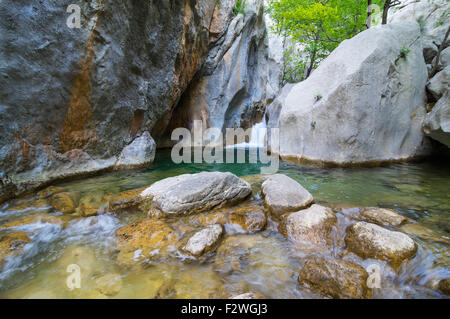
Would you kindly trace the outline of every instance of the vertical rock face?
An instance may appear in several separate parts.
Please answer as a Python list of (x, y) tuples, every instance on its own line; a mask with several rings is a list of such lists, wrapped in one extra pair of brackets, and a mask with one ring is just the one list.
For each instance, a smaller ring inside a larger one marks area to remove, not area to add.
[(277, 96), (282, 86), (283, 82), (283, 76), (285, 57), (285, 49), (287, 40), (281, 36), (273, 32), (272, 29), (273, 22), (271, 19), (269, 14), (265, 14), (265, 22), (267, 27), (268, 45), (268, 62), (267, 86), (266, 93), (267, 101), (270, 102), (274, 100)]
[[(143, 135), (163, 130), (167, 124), (169, 114), (196, 73), (202, 66), (208, 53), (209, 29), (217, 1), (208, 0), (114, 1), (95, 0), (81, 3), (81, 28), (68, 28), (66, 21), (70, 14), (66, 12), (69, 1), (47, 1), (38, 4), (30, 0), (17, 1), (5, 0), (0, 3), (1, 26), (0, 117), (0, 171), (6, 172), (17, 185), (24, 181), (28, 184), (12, 192), (20, 192), (23, 187), (64, 176), (114, 167), (117, 158), (124, 148)], [(153, 154), (148, 147), (139, 153), (146, 155)], [(138, 157), (137, 163), (125, 163), (130, 166), (147, 160)]]
[(423, 128), (425, 133), (430, 137), (449, 147), (450, 147), (450, 107), (448, 94), (450, 78), (450, 47), (450, 38), (443, 45), (446, 32), (450, 26), (450, 3), (444, 0), (422, 1), (407, 0), (393, 12), (390, 19), (392, 22), (412, 20), (418, 21), (421, 27), (423, 54), (429, 71), (433, 69), (436, 62), (439, 46), (443, 44), (442, 50), (439, 61), (435, 70), (437, 73), (430, 74), (430, 78), (427, 84), (428, 100), (429, 103), (428, 110), (433, 109), (427, 115)]
[[(220, 129), (236, 127), (248, 128), (255, 122), (260, 120), (264, 112), (266, 101), (266, 86), (268, 69), (267, 62), (267, 50), (266, 31), (263, 8), (263, 1), (256, 0), (248, 1), (244, 9), (245, 15), (241, 13), (234, 15), (233, 10), (234, 1), (221, 1), (221, 6), (215, 14), (210, 27), (210, 51), (206, 62), (199, 74), (198, 78), (191, 83), (189, 88), (184, 94), (177, 108), (172, 115), (171, 123), (163, 137), (158, 141), (158, 147), (171, 146), (170, 135), (173, 129), (179, 127), (184, 127), (191, 129), (194, 120), (201, 120), (204, 127), (216, 127)], [(222, 26), (230, 20), (228, 27)]]
[(450, 94), (447, 88), (447, 92), (439, 100), (435, 105), (430, 113), (428, 113), (426, 119), (424, 123), (424, 132), (434, 139), (445, 145), (450, 148)]
[(415, 22), (406, 22), (371, 28), (344, 42), (318, 67), (308, 79), (295, 85), (287, 95), (280, 113), (278, 123), (280, 130), (280, 153), (282, 157), (298, 160), (311, 160), (346, 165), (359, 163), (406, 159), (425, 153), (424, 136), (421, 128), (425, 115), (425, 88), (427, 73), (423, 57), (419, 25)]
[(424, 57), (427, 64), (431, 63), (438, 50), (437, 46), (434, 43), (440, 44), (443, 40), (447, 29), (450, 25), (449, 13), (450, 7), (450, 3), (445, 0), (434, 0), (430, 1), (426, 0), (409, 0), (401, 2), (403, 3), (399, 6), (394, 8), (390, 14), (389, 23), (409, 21), (416, 21), (420, 23), (421, 27), (421, 31), (423, 36), (421, 42), (422, 42)]

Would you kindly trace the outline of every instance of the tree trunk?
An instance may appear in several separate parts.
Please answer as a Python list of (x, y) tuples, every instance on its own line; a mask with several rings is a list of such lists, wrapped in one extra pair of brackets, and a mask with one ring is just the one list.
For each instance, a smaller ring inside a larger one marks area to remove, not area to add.
[(316, 57), (316, 54), (317, 50), (315, 47), (314, 49), (311, 56), (310, 60), (310, 64), (307, 70), (306, 76), (305, 79), (307, 79), (310, 75), (313, 70)]
[(450, 30), (450, 26), (447, 30), (442, 43), (438, 46), (438, 50), (433, 67), (429, 74), (429, 78), (431, 78), (437, 73), (439, 64), (440, 56), (441, 53), (444, 48), (445, 48), (447, 40), (449, 36)]
[(367, 29), (369, 29), (371, 27), (372, 23), (372, 0), (368, 0), (367, 18), (366, 23)]
[(391, 6), (391, 0), (386, 0), (383, 8), (382, 23), (382, 24), (386, 24), (387, 22), (388, 13), (389, 9)]

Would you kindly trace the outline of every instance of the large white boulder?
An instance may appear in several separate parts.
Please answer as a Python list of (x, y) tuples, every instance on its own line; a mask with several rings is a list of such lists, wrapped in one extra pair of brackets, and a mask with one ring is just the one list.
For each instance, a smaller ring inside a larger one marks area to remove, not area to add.
[(161, 180), (153, 184), (142, 192), (140, 196), (145, 199), (151, 200), (151, 208), (152, 212), (167, 215), (177, 215), (205, 211), (220, 205), (236, 203), (243, 200), (251, 194), (251, 188), (249, 183), (228, 172), (203, 172), (195, 174), (185, 174)]
[(422, 123), (425, 116), (425, 86), (427, 78), (427, 72), (422, 52), (420, 27), (416, 22), (406, 22), (385, 25), (371, 28), (348, 40), (342, 42), (308, 79), (295, 85), (286, 96), (279, 118), (278, 124), (280, 129), (280, 154), (283, 159), (308, 160), (340, 164), (349, 164), (406, 159), (423, 154), (426, 150), (422, 128)]

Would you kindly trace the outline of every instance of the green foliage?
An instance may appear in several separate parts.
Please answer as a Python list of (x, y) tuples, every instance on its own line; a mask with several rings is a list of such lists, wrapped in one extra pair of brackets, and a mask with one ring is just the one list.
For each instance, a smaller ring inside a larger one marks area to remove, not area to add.
[[(367, 7), (367, 1), (343, 0), (270, 0), (268, 8), (266, 10), (270, 14), (274, 24), (273, 31), (293, 40), (294, 44), (298, 44), (304, 47), (304, 52), (300, 57), (295, 51), (287, 60), (289, 67), (286, 68), (285, 80), (302, 80), (309, 76), (312, 70), (325, 58), (344, 40), (352, 37), (358, 33), (366, 29)], [(371, 3), (376, 4), (384, 2), (384, 0), (375, 0)]]
[(408, 55), (410, 51), (411, 50), (405, 47), (402, 47), (400, 51), (399, 58), (401, 58), (406, 59), (406, 58)]
[(245, 9), (247, 5), (245, 2), (245, 0), (237, 0), (236, 3), (236, 4), (233, 8), (233, 12), (236, 16), (237, 15), (240, 13), (244, 15), (246, 14)]
[(307, 67), (303, 60), (302, 52), (297, 49), (293, 44), (289, 48), (285, 49), (284, 56), (284, 66), (283, 79), (284, 83), (296, 83), (302, 80), (304, 76), (304, 69)]
[(423, 15), (422, 15), (418, 17), (417, 20), (418, 23), (420, 27), (420, 31), (423, 32), (426, 24), (426, 21)]
[(439, 18), (435, 23), (435, 26), (433, 27), (437, 28), (443, 25), (444, 25), (444, 24), (447, 20), (450, 13), (449, 11), (444, 11)]

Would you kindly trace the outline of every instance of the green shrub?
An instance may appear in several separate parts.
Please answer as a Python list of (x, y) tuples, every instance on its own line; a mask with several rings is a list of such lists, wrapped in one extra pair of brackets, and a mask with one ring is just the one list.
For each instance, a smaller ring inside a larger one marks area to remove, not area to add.
[(406, 58), (408, 55), (410, 51), (411, 50), (405, 47), (402, 47), (401, 51), (400, 52), (399, 58), (401, 58), (406, 59)]
[(237, 0), (236, 3), (236, 4), (233, 8), (233, 12), (236, 16), (237, 15), (240, 13), (244, 15), (246, 14), (245, 10), (246, 6), (245, 0)]

